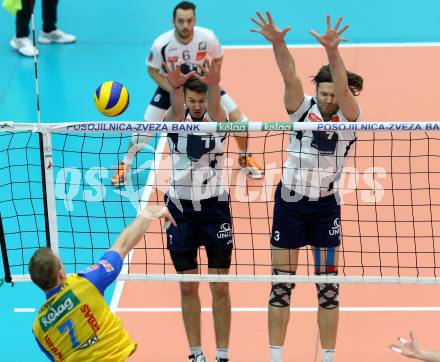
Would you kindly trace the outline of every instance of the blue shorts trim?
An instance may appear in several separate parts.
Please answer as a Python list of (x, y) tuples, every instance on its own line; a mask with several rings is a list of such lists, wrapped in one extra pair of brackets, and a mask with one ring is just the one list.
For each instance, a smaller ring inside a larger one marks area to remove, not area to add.
[(335, 247), (340, 245), (340, 205), (337, 204), (335, 195), (326, 196), (317, 200), (310, 200), (306, 197), (293, 201), (283, 199), (282, 195), (287, 195), (294, 198), (295, 193), (291, 190), (279, 183), (275, 193), (275, 201), (273, 217), (271, 244), (276, 247), (287, 249), (294, 249), (309, 245), (325, 248)]

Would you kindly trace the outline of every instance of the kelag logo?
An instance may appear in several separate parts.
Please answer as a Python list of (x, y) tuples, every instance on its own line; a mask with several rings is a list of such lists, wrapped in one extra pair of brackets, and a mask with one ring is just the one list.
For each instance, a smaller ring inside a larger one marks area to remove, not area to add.
[(217, 125), (217, 132), (247, 132), (248, 128), (248, 123), (246, 122), (230, 122), (232, 123), (226, 122), (218, 122)]
[(49, 308), (48, 312), (39, 319), (41, 327), (45, 333), (66, 314), (70, 311), (76, 306), (80, 303), (78, 299), (71, 290), (69, 291), (57, 301)]
[(291, 123), (285, 122), (265, 122), (264, 124), (263, 122), (262, 130), (265, 131), (289, 131), (293, 130), (293, 126)]

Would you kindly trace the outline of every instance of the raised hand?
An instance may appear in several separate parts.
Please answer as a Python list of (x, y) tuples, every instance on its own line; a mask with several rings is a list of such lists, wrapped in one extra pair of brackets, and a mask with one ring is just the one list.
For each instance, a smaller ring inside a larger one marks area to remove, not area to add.
[(349, 39), (339, 37), (345, 32), (345, 30), (350, 26), (346, 25), (340, 30), (338, 30), (341, 23), (344, 17), (339, 17), (334, 28), (331, 28), (331, 19), (330, 15), (327, 15), (327, 29), (325, 34), (321, 35), (317, 34), (317, 32), (313, 30), (310, 31), (310, 34), (316, 38), (321, 45), (325, 48), (329, 50), (337, 48), (340, 42), (347, 42)]
[(182, 74), (181, 71), (180, 65), (177, 63), (171, 63), (170, 67), (166, 62), (165, 62), (163, 62), (163, 66), (167, 73), (163, 74), (163, 77), (167, 79), (172, 88), (178, 88), (184, 85), (187, 80), (191, 77), (195, 75), (195, 71), (192, 71), (186, 74)]
[(412, 358), (417, 358), (420, 353), (420, 348), (416, 339), (414, 335), (411, 331), (410, 333), (411, 341), (407, 341), (403, 338), (399, 338), (399, 340), (401, 344), (399, 345), (395, 345), (393, 344), (388, 347), (394, 351), (398, 352), (405, 356)]
[(219, 84), (220, 83), (221, 75), (221, 62), (213, 60), (208, 60), (207, 64), (204, 65), (203, 70), (203, 75), (201, 75), (195, 74), (195, 78), (196, 77), (208, 86), (211, 85)]
[(287, 27), (282, 30), (278, 29), (274, 23), (271, 15), (269, 11), (266, 11), (267, 21), (260, 12), (256, 13), (260, 21), (256, 20), (254, 17), (250, 19), (261, 29), (251, 29), (251, 32), (259, 33), (263, 35), (269, 42), (274, 43), (283, 41), (285, 36), (287, 32), (291, 30), (291, 27)]
[(177, 225), (174, 219), (166, 206), (154, 205), (150, 206), (148, 206), (141, 210), (140, 214), (144, 217), (148, 219), (151, 219), (164, 218), (166, 222), (168, 222), (174, 225), (175, 226)]

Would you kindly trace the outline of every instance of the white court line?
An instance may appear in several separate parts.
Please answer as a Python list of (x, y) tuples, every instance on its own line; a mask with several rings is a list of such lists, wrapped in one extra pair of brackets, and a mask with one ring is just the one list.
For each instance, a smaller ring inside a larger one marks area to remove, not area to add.
[[(144, 202), (144, 200), (149, 200), (154, 178), (156, 176), (156, 172), (162, 159), (163, 151), (164, 150), (167, 137), (166, 134), (161, 133), (159, 141), (156, 147), (155, 153), (155, 157), (153, 162), (154, 168), (150, 172), (147, 179), (146, 185), (141, 198), (141, 202), (139, 208), (137, 212), (139, 214), (140, 210), (145, 207), (148, 201)], [(117, 281), (115, 287), (111, 301), (110, 306), (111, 311), (116, 311), (121, 297), (125, 281)], [(131, 250), (125, 260), (121, 272), (123, 274), (128, 274), (128, 265), (127, 261), (132, 260), (133, 250)]]
[[(418, 312), (440, 312), (440, 307), (340, 307), (340, 312)], [(124, 313), (126, 312), (143, 313), (168, 313), (181, 312), (181, 307), (161, 308), (156, 308), (152, 307), (146, 308), (121, 308), (117, 307), (112, 311)], [(266, 313), (268, 309), (265, 307), (234, 307), (230, 309), (232, 312), (245, 313), (249, 312)], [(291, 307), (290, 312), (303, 313), (316, 312), (318, 307)], [(14, 308), (13, 311), (17, 313), (31, 313), (35, 312), (35, 308)], [(200, 309), (203, 312), (212, 312), (212, 307), (204, 307)]]
[(16, 313), (31, 313), (35, 312), (35, 308), (15, 308), (12, 310)]
[[(340, 47), (351, 48), (363, 48), (386, 47), (384, 48), (393, 47), (391, 48), (400, 47), (435, 47), (440, 46), (440, 42), (416, 42), (412, 43), (404, 42), (401, 43), (398, 42), (394, 43), (361, 43), (341, 44)], [(266, 44), (262, 45), (222, 45), (222, 48), (227, 49), (272, 49), (272, 45)], [(321, 44), (287, 44), (288, 48), (322, 48)]]

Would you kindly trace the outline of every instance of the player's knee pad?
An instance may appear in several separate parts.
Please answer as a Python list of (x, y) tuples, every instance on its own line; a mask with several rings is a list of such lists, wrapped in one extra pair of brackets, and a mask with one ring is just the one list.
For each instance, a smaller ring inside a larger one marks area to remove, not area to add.
[[(295, 287), (295, 283), (272, 283), (271, 292), (269, 299), (269, 305), (276, 307), (289, 307), (291, 300), (291, 292)], [(283, 271), (278, 269), (273, 269), (272, 275), (293, 275), (296, 273), (294, 272)]]
[[(334, 309), (339, 306), (339, 283), (316, 283), (317, 293), (319, 306), (325, 309)], [(337, 273), (329, 273), (326, 275), (337, 275)]]

